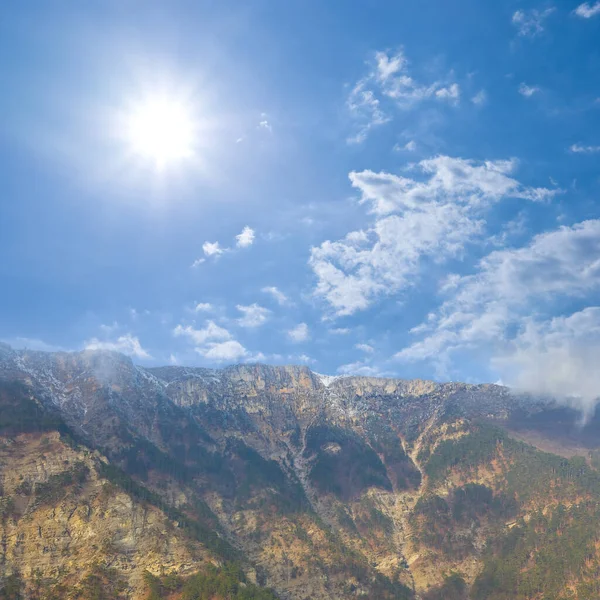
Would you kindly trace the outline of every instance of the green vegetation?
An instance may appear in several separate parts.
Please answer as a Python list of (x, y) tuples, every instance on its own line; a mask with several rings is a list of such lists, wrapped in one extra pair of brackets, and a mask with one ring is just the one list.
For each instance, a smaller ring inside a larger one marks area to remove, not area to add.
[(457, 573), (452, 573), (444, 578), (444, 583), (440, 586), (427, 592), (422, 595), (423, 600), (467, 600), (468, 596), (468, 590), (467, 585), (463, 577)]
[(84, 484), (88, 477), (89, 473), (89, 469), (83, 462), (79, 461), (70, 469), (54, 475), (51, 475), (46, 482), (36, 484), (34, 491), (35, 493), (36, 502), (40, 504), (52, 505), (57, 503), (64, 498), (72, 486), (78, 487)]
[(220, 569), (211, 565), (200, 572), (188, 578), (182, 578), (172, 575), (157, 577), (147, 572), (144, 577), (148, 588), (148, 595), (147, 600), (160, 600), (165, 599), (171, 594), (177, 591), (179, 600), (215, 600), (219, 599), (236, 600), (276, 600), (274, 593), (268, 589), (262, 588), (247, 582), (242, 569), (237, 564), (230, 564)]
[(488, 426), (475, 427), (472, 432), (457, 439), (444, 440), (436, 448), (433, 454), (429, 455), (428, 450), (422, 451), (418, 457), (421, 462), (427, 461), (425, 465), (425, 472), (432, 483), (442, 480), (452, 468), (458, 468), (463, 471), (475, 471), (479, 465), (489, 462), (496, 451), (499, 444), (503, 444), (507, 439), (507, 435), (502, 431), (496, 428)]
[(240, 506), (250, 501), (257, 491), (268, 492), (273, 506), (280, 512), (284, 514), (295, 512), (312, 510), (299, 482), (288, 479), (277, 462), (273, 460), (266, 460), (256, 451), (240, 440), (233, 439), (228, 442), (228, 452), (231, 457), (232, 468), (236, 478), (236, 499)]
[(32, 391), (23, 384), (11, 381), (0, 381), (0, 435), (15, 435), (21, 433), (43, 432), (56, 430), (63, 434), (72, 434), (60, 416), (44, 408), (34, 397)]
[(421, 474), (414, 464), (410, 457), (406, 455), (398, 433), (387, 427), (382, 424), (381, 420), (369, 419), (367, 426), (369, 430), (369, 441), (373, 449), (380, 455), (382, 455), (386, 466), (391, 473), (393, 477), (396, 489), (400, 490), (409, 489), (417, 489), (421, 483)]
[[(478, 600), (502, 600), (509, 598), (516, 600), (535, 598), (562, 600), (575, 597), (579, 600), (596, 600), (600, 595), (600, 582), (598, 575), (600, 568), (596, 547), (600, 540), (600, 507), (597, 502), (584, 502), (568, 507), (560, 504), (545, 514), (539, 511), (532, 516), (529, 521), (519, 520), (500, 541), (493, 542), (486, 557), (484, 569), (474, 584), (471, 597)], [(570, 595), (565, 586), (570, 581), (577, 582), (577, 596)]]
[(307, 432), (306, 439), (305, 457), (315, 457), (310, 474), (311, 481), (320, 492), (331, 493), (345, 500), (355, 497), (370, 487), (378, 487), (391, 491), (392, 487), (385, 468), (376, 452), (359, 438), (355, 433), (336, 427), (324, 425), (311, 427)]
[(23, 593), (23, 582), (19, 573), (15, 571), (14, 573), (5, 578), (4, 581), (0, 581), (0, 600), (20, 600), (24, 598)]

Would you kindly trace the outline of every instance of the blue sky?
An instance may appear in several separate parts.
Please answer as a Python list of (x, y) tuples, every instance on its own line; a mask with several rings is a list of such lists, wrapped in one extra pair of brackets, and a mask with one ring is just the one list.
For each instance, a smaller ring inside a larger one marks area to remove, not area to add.
[[(530, 389), (593, 397), (600, 381), (595, 372), (600, 341), (600, 76), (600, 3), (424, 0), (396, 2), (250, 1), (238, 2), (122, 0), (79, 3), (57, 1), (11, 3), (0, 22), (0, 111), (0, 169), (3, 186), (0, 210), (0, 338), (16, 346), (37, 349), (114, 348), (130, 354), (141, 364), (225, 365), (234, 362), (305, 363), (318, 372), (504, 382)], [(163, 164), (131, 139), (132, 118), (158, 97), (185, 112), (187, 153)]]

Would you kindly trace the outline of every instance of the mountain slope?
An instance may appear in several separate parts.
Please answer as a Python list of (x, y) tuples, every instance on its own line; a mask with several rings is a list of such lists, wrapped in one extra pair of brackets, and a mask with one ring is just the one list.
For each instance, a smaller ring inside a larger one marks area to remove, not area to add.
[[(519, 440), (546, 441), (556, 414), (575, 423), (578, 416), (546, 400), (512, 395), (505, 387), (356, 377), (326, 378), (303, 367), (235, 366), (220, 370), (168, 367), (145, 370), (119, 354), (105, 352), (57, 353), (19, 352), (0, 347), (0, 379), (6, 403), (27, 409), (12, 422), (5, 407), (0, 414), (2, 448), (22, 447), (20, 454), (6, 451), (2, 465), (3, 505), (19, 506), (4, 537), (25, 540), (20, 559), (11, 545), (5, 546), (0, 572), (6, 583), (17, 567), (27, 590), (32, 590), (37, 577), (71, 577), (92, 568), (116, 569), (130, 598), (184, 593), (185, 580), (160, 580), (162, 574), (209, 578), (206, 564), (239, 564), (245, 580), (273, 587), (280, 598), (475, 598), (596, 598), (599, 480), (595, 467), (598, 442), (594, 421), (584, 431), (568, 427), (569, 447), (586, 456), (569, 459), (541, 452)], [(60, 514), (91, 504), (90, 519), (107, 519), (110, 524), (76, 522), (76, 539), (85, 540), (75, 558), (67, 560), (60, 545), (43, 560), (37, 560), (41, 542), (34, 541), (35, 524), (52, 510), (64, 532)], [(23, 472), (24, 462), (35, 467), (26, 471), (31, 493), (50, 482), (68, 481), (66, 497), (49, 497), (46, 510), (22, 493), (14, 474)], [(129, 513), (111, 514), (96, 500), (111, 485), (107, 507), (128, 506)], [(90, 529), (112, 531), (113, 545), (92, 543)], [(154, 516), (138, 526), (138, 505)], [(42, 454), (56, 466), (44, 467)], [(555, 430), (553, 445), (560, 446)]]

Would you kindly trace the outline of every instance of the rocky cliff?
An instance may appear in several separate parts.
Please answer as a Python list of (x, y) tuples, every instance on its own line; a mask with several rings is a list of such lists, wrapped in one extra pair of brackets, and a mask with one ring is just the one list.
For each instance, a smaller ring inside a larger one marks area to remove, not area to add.
[[(184, 592), (185, 578), (210, 566), (237, 565), (247, 593), (252, 584), (271, 587), (279, 597), (297, 600), (353, 598), (528, 598), (593, 598), (597, 553), (598, 524), (582, 533), (578, 527), (593, 520), (600, 498), (595, 421), (578, 433), (576, 415), (548, 400), (515, 395), (501, 386), (318, 375), (305, 367), (235, 366), (220, 370), (174, 367), (143, 369), (122, 355), (107, 352), (49, 353), (18, 351), (0, 346), (0, 478), (2, 534), (0, 573), (5, 590), (18, 584), (24, 597), (51, 598), (42, 590), (57, 590), (58, 597), (85, 597), (93, 580), (108, 597), (157, 598)], [(544, 519), (556, 520), (556, 535), (586, 548), (586, 553), (561, 561), (544, 555)], [(523, 441), (547, 445), (573, 459), (542, 453)], [(559, 418), (561, 435), (569, 433), (569, 444), (558, 444), (560, 436), (548, 434)], [(504, 577), (498, 576), (502, 555), (512, 570)], [(181, 579), (170, 589), (163, 579), (168, 576)], [(543, 573), (552, 564), (551, 589)]]

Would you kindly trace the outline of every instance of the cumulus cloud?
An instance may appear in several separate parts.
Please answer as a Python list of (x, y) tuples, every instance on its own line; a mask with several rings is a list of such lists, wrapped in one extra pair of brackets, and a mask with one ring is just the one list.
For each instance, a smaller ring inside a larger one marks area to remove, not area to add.
[(593, 146), (595, 145), (584, 145), (576, 143), (570, 146), (569, 150), (573, 153), (595, 153), (600, 152), (600, 145)]
[(143, 359), (150, 359), (151, 355), (142, 347), (139, 339), (131, 334), (126, 334), (119, 337), (114, 341), (103, 341), (96, 338), (93, 338), (85, 342), (85, 350), (105, 350), (119, 352), (131, 356)]
[(483, 212), (490, 204), (509, 197), (538, 201), (550, 198), (558, 191), (544, 188), (527, 188), (510, 175), (517, 165), (514, 161), (489, 161), (479, 162), (445, 156), (420, 161), (415, 167), (422, 177), (415, 179), (383, 172), (364, 171), (350, 173), (350, 181), (361, 193), (361, 202), (375, 218), (369, 229), (350, 232), (341, 240), (323, 242), (320, 246), (312, 248), (309, 263), (317, 278), (315, 295), (324, 299), (337, 316), (349, 315), (369, 307), (378, 297), (393, 294), (414, 284), (422, 261), (426, 258), (441, 262), (462, 252), (466, 244), (484, 230)]
[(535, 86), (530, 86), (524, 83), (521, 83), (518, 89), (519, 93), (525, 97), (529, 98), (533, 96), (535, 94), (540, 92), (541, 91), (539, 87)]
[(525, 37), (534, 37), (540, 34), (544, 31), (544, 21), (556, 10), (553, 8), (549, 8), (542, 11), (536, 9), (526, 10), (517, 10), (512, 17), (512, 22), (517, 29), (519, 35)]
[(588, 2), (583, 3), (578, 6), (574, 11), (577, 16), (588, 19), (600, 14), (600, 1), (593, 4), (593, 5)]
[[(541, 384), (532, 385), (537, 370), (527, 375), (526, 371), (538, 357), (547, 368), (563, 354), (559, 350), (561, 335), (569, 342), (564, 346), (573, 352), (577, 364), (583, 364), (590, 348), (600, 347), (599, 330), (591, 319), (597, 316), (597, 308), (556, 317), (555, 312), (571, 302), (583, 303), (589, 298), (596, 298), (600, 288), (600, 220), (591, 220), (537, 235), (529, 244), (520, 248), (495, 251), (483, 258), (474, 274), (453, 277), (443, 291), (448, 296), (438, 310), (428, 316), (427, 320), (412, 331), (421, 338), (397, 353), (396, 358), (406, 361), (423, 360), (448, 360), (454, 352), (486, 349), (494, 353), (496, 365), (503, 367), (503, 380), (520, 387), (540, 391)], [(560, 373), (560, 385), (547, 373), (547, 392), (563, 397), (570, 385), (572, 394), (584, 397), (584, 390), (594, 388), (595, 380), (576, 379), (582, 376), (580, 368), (566, 363), (565, 370)], [(576, 373), (577, 377), (569, 379), (565, 373)], [(576, 345), (583, 340), (580, 351)]]
[(255, 303), (247, 306), (237, 305), (237, 309), (241, 312), (243, 316), (237, 320), (238, 324), (242, 327), (249, 328), (255, 328), (264, 324), (269, 318), (271, 311)]
[(219, 242), (209, 242), (204, 242), (202, 247), (204, 254), (208, 257), (221, 255), (224, 251), (220, 246)]
[(244, 346), (235, 340), (230, 340), (223, 342), (211, 342), (206, 347), (200, 348), (196, 348), (197, 352), (206, 358), (218, 362), (234, 361), (248, 357), (248, 352)]
[(389, 110), (383, 108), (382, 101), (384, 100), (392, 107), (406, 110), (428, 99), (447, 101), (457, 104), (460, 94), (458, 83), (434, 81), (428, 84), (417, 81), (409, 72), (409, 63), (402, 49), (395, 52), (377, 51), (370, 63), (369, 73), (352, 87), (346, 103), (349, 112), (358, 124), (358, 132), (348, 139), (348, 143), (360, 143), (364, 141), (371, 130), (392, 120)]
[(236, 235), (236, 243), (237, 247), (243, 248), (251, 246), (254, 242), (255, 238), (255, 231), (251, 228), (249, 226), (245, 226), (240, 234)]
[(261, 289), (262, 292), (269, 294), (274, 298), (279, 305), (283, 306), (289, 303), (289, 298), (275, 286), (266, 286)]
[(231, 335), (229, 331), (219, 326), (214, 321), (208, 320), (204, 329), (196, 329), (190, 325), (186, 326), (178, 325), (174, 328), (173, 333), (175, 336), (182, 337), (187, 337), (197, 345), (202, 345), (210, 341), (222, 341), (231, 339)]
[(308, 327), (306, 323), (300, 323), (295, 327), (287, 331), (289, 337), (293, 342), (298, 343), (303, 342), (308, 340), (310, 336)]
[(245, 362), (251, 360), (258, 360), (265, 357), (261, 354), (253, 354), (246, 349), (239, 341), (235, 340), (230, 332), (226, 329), (217, 325), (213, 320), (208, 320), (203, 329), (197, 329), (189, 325), (185, 326), (181, 325), (177, 325), (173, 330), (173, 335), (177, 337), (185, 337), (195, 346), (194, 351), (211, 362), (220, 362), (235, 361), (243, 359)]

